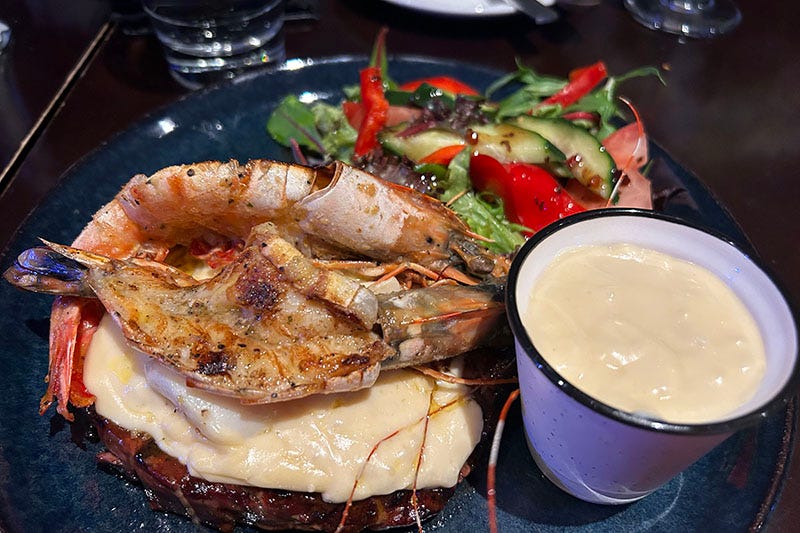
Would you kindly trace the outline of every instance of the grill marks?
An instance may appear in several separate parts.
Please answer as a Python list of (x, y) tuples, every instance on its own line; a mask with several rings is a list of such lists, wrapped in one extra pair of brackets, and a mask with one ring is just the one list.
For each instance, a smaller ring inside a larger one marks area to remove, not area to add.
[(229, 366), (229, 358), (224, 352), (218, 351), (211, 351), (201, 355), (198, 359), (197, 364), (197, 371), (204, 375), (228, 374), (227, 373)]
[(234, 284), (233, 298), (239, 305), (251, 308), (262, 313), (272, 311), (282, 295), (280, 287), (280, 273), (267, 261), (263, 260), (259, 254), (254, 254), (252, 249), (248, 249), (244, 253), (242, 264), (242, 272)]
[[(282, 530), (291, 529), (333, 531), (337, 528), (345, 503), (326, 503), (319, 494), (212, 482), (191, 476), (185, 466), (159, 449), (149, 435), (130, 432), (97, 415), (93, 415), (101, 439), (109, 451), (97, 456), (100, 463), (134, 481), (138, 479), (145, 488), (145, 495), (154, 509), (179, 514), (224, 531), (232, 531), (237, 523), (267, 530)], [(449, 498), (453, 495), (455, 488), (418, 490), (416, 494), (418, 503), (416, 511), (411, 502), (412, 491), (402, 491), (353, 502), (344, 531), (357, 532), (366, 529), (382, 529), (414, 524), (418, 510), (423, 521), (441, 511)]]

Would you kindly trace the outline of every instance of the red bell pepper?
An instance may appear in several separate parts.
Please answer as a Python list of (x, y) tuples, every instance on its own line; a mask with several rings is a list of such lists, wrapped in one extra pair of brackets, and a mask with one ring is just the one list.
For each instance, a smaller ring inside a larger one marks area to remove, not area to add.
[(548, 105), (560, 105), (565, 108), (571, 105), (579, 100), (597, 86), (601, 81), (607, 77), (607, 69), (604, 63), (601, 61), (594, 64), (574, 70), (569, 75), (570, 82), (561, 89), (543, 101), (539, 103), (537, 107)]
[(482, 154), (473, 154), (470, 163), (470, 176), (475, 190), (492, 192), (503, 199), (506, 217), (512, 222), (525, 226), (531, 230), (528, 235), (559, 219), (584, 210), (563, 188), (557, 180), (546, 170), (535, 165), (520, 163), (502, 164), (493, 158)]
[(457, 144), (455, 145), (445, 146), (420, 159), (418, 163), (429, 164), (448, 165), (453, 158), (464, 149), (464, 144)]
[(403, 91), (413, 92), (423, 84), (427, 84), (452, 94), (457, 94), (473, 96), (478, 96), (479, 94), (474, 88), (454, 78), (446, 76), (437, 76), (410, 81), (400, 85), (399, 89)]
[(504, 207), (508, 210), (509, 206), (508, 198), (512, 197), (510, 187), (510, 177), (505, 167), (497, 160), (490, 156), (476, 153), (471, 156), (469, 170), (470, 178), (474, 189), (481, 192), (486, 191), (493, 193), (503, 199), (504, 203)]
[(368, 67), (360, 71), (361, 97), (365, 114), (364, 119), (359, 129), (353, 153), (357, 156), (362, 156), (378, 146), (377, 135), (386, 123), (389, 105), (384, 94), (380, 67)]

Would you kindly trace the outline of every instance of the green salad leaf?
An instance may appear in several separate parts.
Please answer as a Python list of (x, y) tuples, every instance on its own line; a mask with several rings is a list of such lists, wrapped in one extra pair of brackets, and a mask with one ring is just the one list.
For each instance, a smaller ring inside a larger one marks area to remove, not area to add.
[(613, 118), (622, 116), (619, 107), (619, 101), (617, 95), (617, 91), (621, 83), (627, 80), (639, 77), (654, 76), (663, 84), (665, 83), (660, 70), (656, 67), (648, 66), (633, 70), (620, 76), (610, 76), (602, 87), (588, 94), (568, 108), (564, 112), (578, 111), (595, 112), (600, 116), (600, 124), (596, 135), (598, 139), (602, 140), (615, 131), (615, 127), (610, 123)]
[(324, 102), (317, 102), (311, 106), (311, 110), (315, 117), (317, 131), (321, 134), (321, 141), (328, 155), (334, 159), (345, 161), (351, 161), (353, 149), (357, 136), (357, 132), (349, 123), (340, 106), (334, 106)]
[(290, 146), (292, 140), (296, 141), (299, 145), (310, 149), (318, 153), (324, 153), (322, 141), (316, 129), (316, 122), (314, 114), (308, 106), (303, 103), (294, 95), (289, 95), (282, 99), (278, 106), (271, 115), (267, 124), (267, 131), (276, 141), (286, 146)]
[(295, 95), (289, 95), (283, 99), (270, 117), (266, 127), (269, 133), (277, 142), (290, 147), (292, 139), (301, 146), (325, 157), (347, 161), (351, 159), (357, 132), (349, 124), (341, 108), (322, 102), (316, 102), (310, 105), (302, 103)]
[(485, 93), (487, 100), (498, 90), (511, 85), (520, 83), (521, 87), (500, 101), (497, 107), (495, 120), (499, 122), (506, 118), (516, 116), (530, 112), (540, 101), (558, 91), (567, 84), (567, 79), (542, 75), (527, 67), (517, 60), (517, 71), (503, 76), (489, 86)]
[(388, 59), (385, 42), (388, 31), (388, 27), (382, 27), (375, 41), (370, 57), (369, 67), (380, 67), (384, 90), (392, 90), (396, 88), (398, 84), (389, 76)]

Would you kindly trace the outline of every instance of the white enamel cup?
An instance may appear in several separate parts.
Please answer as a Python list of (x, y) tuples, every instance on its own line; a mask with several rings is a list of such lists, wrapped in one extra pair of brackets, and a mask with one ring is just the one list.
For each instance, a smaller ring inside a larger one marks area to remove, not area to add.
[[(724, 237), (681, 220), (649, 211), (634, 209), (605, 209), (572, 215), (535, 234), (519, 251), (512, 264), (506, 294), (508, 317), (515, 339), (524, 426), (530, 450), (538, 466), (553, 483), (574, 496), (593, 503), (610, 504), (627, 503), (646, 496), (668, 481), (739, 429), (756, 424), (770, 412), (783, 406), (795, 390), (798, 373), (798, 332), (794, 313), (782, 292), (758, 263)], [(680, 424), (665, 422), (614, 408), (582, 392), (557, 373), (536, 350), (535, 343), (522, 324), (520, 316), (525, 314), (533, 287), (539, 275), (561, 250), (582, 245), (621, 243), (629, 243), (659, 251), (698, 264), (719, 276), (746, 305), (759, 326), (765, 346), (767, 361), (765, 375), (754, 397), (724, 418), (701, 424)]]

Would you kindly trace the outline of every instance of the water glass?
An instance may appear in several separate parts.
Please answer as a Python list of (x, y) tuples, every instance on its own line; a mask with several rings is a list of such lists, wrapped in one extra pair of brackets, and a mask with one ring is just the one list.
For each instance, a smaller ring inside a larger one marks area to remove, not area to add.
[(0, 53), (4, 49), (10, 40), (11, 32), (10, 28), (4, 21), (0, 20)]
[(245, 70), (264, 65), (280, 63), (285, 60), (285, 51), (283, 30), (285, 7), (285, 0), (142, 0), (143, 8), (150, 18), (154, 30), (164, 49), (165, 56), (173, 77), (186, 86), (194, 88), (234, 77)]
[(741, 14), (735, 3), (731, 0), (625, 0), (625, 5), (628, 10), (638, 22), (650, 28), (689, 37), (702, 38), (712, 38), (732, 30), (741, 22)]

